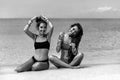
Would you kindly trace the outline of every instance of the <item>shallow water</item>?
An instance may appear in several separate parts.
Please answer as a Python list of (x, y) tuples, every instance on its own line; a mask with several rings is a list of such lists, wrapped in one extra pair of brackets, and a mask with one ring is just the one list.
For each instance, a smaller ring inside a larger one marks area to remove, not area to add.
[[(52, 22), (55, 28), (54, 31), (52, 38), (51, 46), (49, 55), (53, 54), (60, 55), (60, 53), (56, 53), (55, 50), (56, 43), (59, 32), (66, 31), (70, 25), (76, 22), (82, 23), (80, 24), (82, 25), (84, 32), (84, 36), (83, 34), (82, 40), (79, 47), (79, 51), (85, 53), (85, 61), (83, 62), (89, 62), (90, 59), (93, 63), (97, 60), (95, 59), (99, 59), (102, 62), (109, 62), (110, 58), (113, 62), (114, 63), (120, 60), (119, 55), (120, 57), (119, 51), (116, 51), (120, 49), (120, 19), (50, 19)], [(29, 59), (34, 53), (33, 41), (25, 34), (24, 35), (23, 29), (26, 24), (28, 20), (29, 19), (0, 19), (0, 65), (9, 65), (20, 64)], [(34, 27), (34, 22), (31, 28), (31, 31), (36, 31)], [(114, 51), (113, 54), (110, 52)], [(104, 52), (107, 51), (109, 52)]]

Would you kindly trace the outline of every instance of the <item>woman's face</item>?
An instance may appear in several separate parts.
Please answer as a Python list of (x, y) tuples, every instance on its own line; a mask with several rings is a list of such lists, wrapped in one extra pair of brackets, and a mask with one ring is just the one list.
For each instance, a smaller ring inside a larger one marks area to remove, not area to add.
[(45, 34), (47, 30), (47, 25), (44, 23), (40, 23), (38, 30), (40, 34)]
[(75, 26), (69, 29), (69, 31), (70, 35), (74, 35), (73, 36), (77, 34), (78, 30), (78, 28), (79, 27)]

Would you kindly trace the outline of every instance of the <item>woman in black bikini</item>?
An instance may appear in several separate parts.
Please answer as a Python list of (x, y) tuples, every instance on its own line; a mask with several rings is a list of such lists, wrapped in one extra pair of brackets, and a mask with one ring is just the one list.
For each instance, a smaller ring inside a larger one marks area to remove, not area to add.
[[(29, 21), (27, 25), (25, 26), (24, 31), (29, 37), (33, 39), (34, 43), (35, 51), (35, 55), (23, 64), (17, 67), (17, 69), (15, 69), (15, 71), (20, 72), (29, 71), (33, 70), (31, 71), (36, 71), (45, 70), (49, 68), (48, 55), (50, 46), (51, 38), (53, 31), (54, 28), (52, 24), (46, 17), (40, 16), (38, 17), (34, 17), (30, 20)], [(29, 30), (30, 27), (33, 22), (34, 20), (36, 23), (36, 28), (38, 32), (38, 34), (35, 34), (30, 31)], [(50, 27), (50, 29), (48, 33), (46, 33), (47, 29), (47, 25), (51, 26)]]
[(69, 30), (65, 33), (64, 32), (60, 33), (58, 40), (56, 49), (57, 53), (61, 51), (61, 55), (60, 59), (56, 56), (54, 56), (54, 55), (49, 58), (51, 62), (52, 63), (58, 68), (77, 68), (81, 67), (79, 66), (84, 56), (83, 53), (78, 53), (78, 47), (81, 40), (83, 34), (83, 30), (81, 25), (78, 23), (74, 23), (76, 24), (71, 25)]

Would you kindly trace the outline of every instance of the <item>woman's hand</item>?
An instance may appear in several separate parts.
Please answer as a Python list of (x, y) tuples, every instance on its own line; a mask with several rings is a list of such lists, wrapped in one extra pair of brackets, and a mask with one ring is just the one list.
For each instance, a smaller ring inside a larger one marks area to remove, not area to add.
[(35, 16), (31, 18), (32, 23), (37, 17), (38, 16)]
[(63, 39), (63, 32), (60, 32), (58, 39), (61, 40)]
[(48, 22), (48, 18), (42, 15), (41, 17), (40, 15), (41, 18), (47, 22)]
[(53, 26), (51, 22), (47, 17), (43, 16), (41, 16), (42, 19), (46, 21), (49, 25), (50, 27), (54, 27)]
[(38, 17), (36, 16), (32, 17), (28, 22), (28, 25), (31, 25), (33, 21)]

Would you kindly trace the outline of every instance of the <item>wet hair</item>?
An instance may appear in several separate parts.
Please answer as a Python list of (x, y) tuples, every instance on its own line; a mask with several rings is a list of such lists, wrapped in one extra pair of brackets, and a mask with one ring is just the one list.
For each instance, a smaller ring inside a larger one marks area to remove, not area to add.
[(73, 44), (74, 42), (76, 46), (74, 47), (78, 48), (80, 42), (83, 35), (83, 29), (81, 25), (79, 24), (81, 23), (75, 23), (71, 25), (70, 28), (77, 26), (78, 30), (77, 34), (75, 35), (74, 36), (72, 40)]
[(47, 22), (43, 19), (41, 17), (37, 17), (36, 20), (37, 25), (36, 23), (36, 28), (37, 30), (39, 26), (42, 22), (43, 23), (47, 26)]

